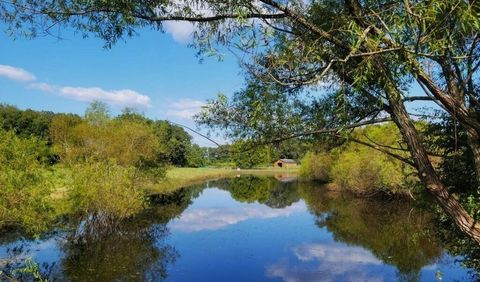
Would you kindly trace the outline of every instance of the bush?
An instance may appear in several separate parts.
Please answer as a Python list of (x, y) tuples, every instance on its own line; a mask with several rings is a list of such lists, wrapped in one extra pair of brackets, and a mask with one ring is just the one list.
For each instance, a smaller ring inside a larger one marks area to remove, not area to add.
[[(413, 175), (413, 170), (405, 164), (400, 161), (377, 150), (348, 140), (346, 143), (327, 152), (315, 153), (308, 153), (302, 160), (302, 165), (300, 169), (300, 174), (303, 178), (332, 182), (342, 188), (358, 192), (367, 192), (375, 190), (387, 190), (393, 192), (397, 192), (408, 187), (408, 183), (416, 180), (410, 175)], [(398, 147), (401, 142), (400, 134), (393, 124), (386, 124), (384, 125), (370, 126), (356, 130), (352, 135), (357, 139), (361, 139), (366, 142), (373, 140), (391, 148)], [(400, 150), (395, 150), (394, 153), (407, 157), (406, 153)]]
[(362, 192), (373, 190), (389, 190), (396, 191), (400, 189), (404, 186), (404, 180), (406, 176), (400, 162), (382, 153), (372, 149), (355, 144), (350, 144), (339, 154), (338, 158), (331, 168), (331, 178), (333, 182), (344, 188), (355, 191)]
[(135, 168), (126, 168), (118, 165), (113, 161), (106, 161), (102, 162), (87, 162), (73, 166), (71, 171), (75, 171), (72, 176), (70, 187), (69, 197), (72, 204), (73, 210), (78, 212), (87, 217), (100, 219), (106, 221), (112, 221), (121, 220), (132, 216), (141, 211), (144, 203), (144, 192), (138, 187), (141, 183)]
[(64, 117), (60, 117), (53, 120), (50, 130), (52, 139), (55, 145), (54, 147), (63, 162), (70, 163), (82, 162), (87, 159), (94, 159), (98, 161), (103, 161), (111, 159), (115, 159), (118, 164), (126, 167), (131, 166), (141, 167), (145, 162), (150, 164), (156, 160), (160, 147), (159, 141), (151, 127), (145, 124), (126, 120), (106, 120), (101, 123), (77, 122)]
[(36, 234), (44, 229), (52, 214), (52, 209), (50, 201), (50, 196), (52, 184), (49, 180), (50, 171), (45, 168), (45, 158), (50, 154), (46, 143), (35, 137), (23, 138), (18, 137), (13, 131), (7, 132), (0, 130), (0, 228), (10, 226), (20, 226), (31, 232)]
[(195, 144), (192, 144), (189, 148), (186, 155), (188, 168), (189, 167), (193, 167), (197, 168), (206, 166), (205, 150), (199, 146)]
[(319, 153), (308, 152), (301, 160), (301, 166), (299, 172), (300, 176), (305, 179), (316, 180), (324, 182), (330, 181), (330, 171), (333, 161), (333, 157), (328, 153), (323, 152)]

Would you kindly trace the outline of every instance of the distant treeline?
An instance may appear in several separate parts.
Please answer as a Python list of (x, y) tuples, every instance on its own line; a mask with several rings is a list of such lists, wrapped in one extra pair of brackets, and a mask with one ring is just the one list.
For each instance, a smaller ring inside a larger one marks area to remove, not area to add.
[[(132, 129), (132, 125), (137, 124), (136, 129), (143, 127), (149, 131), (159, 144), (160, 148), (156, 157), (158, 162), (179, 166), (203, 166), (203, 152), (199, 146), (192, 143), (192, 137), (181, 127), (164, 120), (152, 120), (131, 109), (124, 109), (121, 114), (112, 118), (107, 107), (100, 103), (93, 103), (83, 117), (75, 114), (65, 113), (56, 113), (48, 111), (21, 110), (11, 105), (0, 104), (0, 128), (6, 131), (11, 131), (21, 138), (35, 137), (45, 141), (50, 146), (58, 148), (61, 144), (68, 145), (64, 142), (82, 139), (81, 135), (90, 136), (98, 133), (96, 126), (103, 124), (105, 129), (111, 129), (117, 131)], [(65, 140), (67, 133), (72, 140)], [(92, 142), (83, 142), (86, 147)], [(110, 138), (117, 138), (112, 132)], [(87, 129), (87, 124), (92, 125)]]
[[(35, 137), (46, 142), (48, 146), (56, 149), (54, 155), (50, 156), (49, 161), (53, 163), (59, 162), (61, 157), (65, 158), (72, 157), (66, 155), (65, 149), (74, 147), (100, 151), (105, 149), (101, 143), (98, 148), (91, 147), (95, 142), (80, 140), (83, 138), (96, 136), (104, 139), (105, 144), (110, 144), (110, 149), (124, 155), (123, 148), (118, 144), (117, 148), (113, 148), (114, 144), (113, 140), (119, 141), (118, 133), (133, 134), (132, 130), (148, 129), (159, 147), (156, 153), (156, 163), (163, 165), (170, 165), (182, 167), (199, 167), (208, 166), (249, 168), (261, 166), (269, 166), (276, 160), (280, 158), (301, 159), (310, 147), (307, 143), (296, 140), (287, 141), (280, 144), (272, 144), (259, 146), (243, 141), (237, 141), (233, 143), (210, 148), (198, 146), (192, 142), (192, 137), (182, 127), (163, 120), (152, 120), (133, 110), (126, 108), (118, 116), (112, 117), (107, 107), (100, 103), (93, 103), (83, 116), (69, 113), (56, 113), (49, 111), (22, 110), (13, 105), (0, 104), (0, 128), (6, 131), (12, 131), (19, 137), (24, 138)], [(104, 136), (99, 136), (101, 128), (105, 129)], [(112, 157), (115, 153), (111, 152), (103, 157)], [(98, 127), (103, 123), (103, 127)]]

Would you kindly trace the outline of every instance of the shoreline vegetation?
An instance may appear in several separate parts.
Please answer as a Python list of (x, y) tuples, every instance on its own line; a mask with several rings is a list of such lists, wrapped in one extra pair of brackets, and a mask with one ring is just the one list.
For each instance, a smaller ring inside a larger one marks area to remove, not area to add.
[[(225, 167), (202, 167), (198, 168), (184, 167), (172, 167), (167, 169), (165, 175), (157, 182), (145, 183), (145, 186), (141, 189), (147, 197), (154, 195), (169, 194), (174, 193), (182, 189), (206, 182), (238, 177), (243, 176), (263, 176), (274, 177), (279, 180), (285, 177), (293, 178), (297, 181), (306, 182), (314, 182), (322, 184), (325, 190), (332, 192), (336, 192), (349, 193), (357, 197), (367, 197), (375, 195), (385, 195), (390, 196), (403, 197), (415, 200), (415, 198), (408, 189), (389, 190), (388, 188), (382, 189), (375, 189), (365, 190), (355, 189), (317, 176), (309, 174), (314, 172), (308, 171), (311, 167), (301, 166), (293, 168), (258, 167), (247, 169), (241, 169)], [(55, 200), (61, 200), (68, 197), (68, 189), (64, 186), (56, 186), (53, 190), (50, 196)], [(53, 175), (64, 174), (66, 170), (60, 169), (54, 169)], [(311, 155), (306, 156), (311, 158)]]
[(375, 191), (354, 189), (320, 178), (306, 174), (306, 168), (299, 166), (298, 167), (285, 169), (286, 168), (260, 167), (245, 169), (241, 169), (222, 167), (207, 167), (197, 168), (175, 167), (168, 169), (164, 178), (157, 183), (145, 187), (145, 191), (147, 195), (175, 193), (178, 190), (206, 182), (243, 176), (268, 176), (277, 178), (279, 180), (285, 177), (293, 178), (297, 181), (306, 182), (315, 182), (323, 185), (324, 189), (333, 192), (345, 192), (360, 197), (378, 194), (393, 195), (401, 197), (407, 197), (413, 199), (412, 194), (408, 192), (406, 188), (393, 191), (386, 189), (379, 189)]
[[(201, 148), (191, 142), (191, 137), (180, 127), (172, 125), (165, 121), (151, 120), (127, 108), (118, 116), (111, 116), (106, 105), (96, 102), (87, 109), (84, 116), (20, 110), (12, 106), (2, 105), (0, 109), (0, 164), (4, 168), (0, 173), (0, 183), (4, 188), (0, 193), (0, 229), (19, 226), (34, 234), (39, 234), (63, 215), (73, 215), (88, 219), (98, 217), (100, 222), (113, 222), (131, 217), (148, 206), (148, 196), (155, 194), (167, 194), (202, 182), (244, 175), (264, 175), (273, 176), (282, 181), (291, 180), (291, 174), (299, 175), (302, 181), (314, 180), (323, 182), (331, 190), (351, 191), (359, 195), (368, 195), (380, 192), (395, 193), (404, 188), (407, 173), (399, 162), (369, 148), (363, 148), (351, 142), (346, 142), (321, 150), (315, 144), (287, 143), (281, 146), (258, 146), (246, 153), (245, 148), (251, 148), (252, 144), (239, 142), (215, 148)], [(392, 125), (369, 126), (357, 132), (363, 136), (380, 138), (386, 144), (393, 144), (400, 138)], [(300, 160), (301, 166), (296, 168), (273, 168), (273, 162), (284, 157)]]
[[(280, 149), (266, 146), (245, 154), (242, 146), (226, 145), (220, 148), (202, 148), (192, 142), (192, 137), (181, 127), (162, 120), (152, 120), (131, 109), (124, 109), (118, 116), (113, 116), (105, 104), (94, 101), (82, 116), (71, 114), (22, 110), (12, 106), (0, 104), (0, 187), (0, 230), (15, 228), (25, 229), (28, 234), (38, 235), (64, 216), (75, 216), (86, 222), (93, 219), (92, 226), (107, 224), (114, 226), (117, 222), (134, 216), (149, 205), (148, 195), (173, 192), (181, 188), (206, 181), (235, 176), (239, 174), (276, 174), (273, 168), (250, 169), (255, 167), (268, 166), (281, 156), (285, 156)], [(290, 152), (289, 158), (299, 158), (302, 150), (287, 148), (282, 150)]]
[[(392, 123), (385, 123), (381, 125), (373, 125), (356, 129), (351, 135), (350, 139), (345, 142), (333, 146), (320, 148), (307, 152), (301, 160), (302, 165), (299, 171), (300, 177), (325, 183), (329, 189), (349, 191), (357, 195), (371, 195), (381, 193), (389, 195), (404, 195), (414, 199), (413, 193), (420, 193), (419, 180), (412, 168), (396, 158), (388, 155), (379, 150), (380, 146), (372, 148), (358, 143), (376, 139), (385, 147), (395, 148), (401, 138), (399, 132)], [(408, 153), (399, 151), (398, 155), (403, 158), (408, 158)], [(419, 122), (418, 127), (423, 126)]]
[[(241, 169), (222, 167), (203, 167), (199, 168), (177, 167), (173, 167), (166, 170), (165, 176), (159, 181), (155, 183), (147, 183), (144, 188), (142, 188), (146, 195), (165, 194), (173, 193), (181, 189), (200, 184), (207, 181), (211, 181), (247, 175), (259, 176), (292, 175), (298, 178), (299, 168), (291, 168), (287, 169), (268, 167), (260, 167), (248, 169)], [(68, 196), (68, 188), (64, 186), (56, 186), (51, 195), (52, 199), (59, 200)], [(68, 173), (65, 169), (54, 169), (56, 175)]]
[[(19, 110), (10, 106), (0, 106), (0, 187), (0, 232), (19, 231), (27, 237), (37, 237), (58, 226), (67, 218), (78, 225), (69, 226), (75, 230), (73, 240), (79, 241), (99, 233), (114, 233), (116, 227), (135, 218), (152, 207), (152, 196), (160, 194), (176, 197), (177, 191), (182, 195), (181, 189), (210, 181), (241, 176), (272, 176), (281, 182), (296, 181), (316, 181), (329, 191), (350, 193), (360, 197), (377, 195), (389, 198), (418, 198), (420, 203), (423, 195), (414, 172), (398, 160), (372, 148), (363, 147), (349, 139), (335, 141), (321, 140), (312, 143), (296, 141), (277, 146), (263, 145), (259, 146), (246, 142), (239, 142), (214, 148), (203, 148), (191, 143), (191, 137), (180, 127), (174, 126), (165, 121), (151, 120), (138, 113), (127, 110), (113, 118), (104, 104), (93, 103), (83, 116)], [(351, 137), (361, 141), (375, 139), (392, 148), (402, 145), (399, 132), (390, 122), (379, 125), (372, 125), (357, 129), (351, 133)], [(272, 163), (281, 158), (297, 159), (301, 166), (294, 168), (274, 168)], [(475, 211), (478, 203), (473, 198), (468, 210)], [(408, 153), (401, 151), (398, 155), (408, 158)], [(248, 182), (246, 178), (237, 180), (241, 182)], [(442, 222), (447, 222), (448, 218), (441, 218)], [(250, 194), (251, 186), (246, 186)]]
[(209, 167), (197, 168), (184, 168), (177, 167), (167, 170), (167, 171), (164, 179), (157, 183), (150, 185), (145, 189), (147, 194), (155, 194), (170, 193), (174, 191), (204, 182), (239, 176), (240, 175), (271, 176), (285, 174), (298, 174), (298, 168), (294, 168), (284, 169), (268, 167), (262, 167), (247, 169), (242, 169), (238, 170), (233, 168)]

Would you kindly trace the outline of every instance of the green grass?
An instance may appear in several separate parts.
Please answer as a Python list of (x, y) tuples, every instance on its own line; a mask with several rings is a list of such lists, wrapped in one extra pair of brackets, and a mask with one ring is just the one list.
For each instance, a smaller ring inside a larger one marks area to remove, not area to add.
[(299, 170), (297, 168), (283, 169), (269, 167), (267, 168), (243, 169), (239, 171), (235, 169), (223, 168), (172, 168), (167, 171), (166, 178), (159, 183), (147, 188), (147, 193), (167, 193), (172, 192), (181, 188), (201, 183), (205, 181), (221, 179), (231, 177), (238, 175), (266, 175), (270, 176), (276, 173), (287, 172), (291, 172), (295, 173)]
[[(181, 188), (201, 183), (206, 181), (234, 177), (237, 175), (257, 175), (272, 176), (278, 173), (297, 173), (299, 168), (282, 169), (270, 167), (266, 167), (250, 169), (243, 169), (239, 171), (235, 169), (227, 168), (213, 168), (209, 167), (203, 168), (183, 168), (173, 167), (167, 170), (166, 177), (156, 184), (153, 183), (145, 187), (147, 194), (168, 193), (175, 191)], [(52, 170), (51, 178), (54, 183), (55, 188), (52, 194), (52, 199), (62, 199), (66, 197), (68, 190), (64, 181), (66, 179), (70, 177), (71, 171), (61, 166), (55, 166)]]

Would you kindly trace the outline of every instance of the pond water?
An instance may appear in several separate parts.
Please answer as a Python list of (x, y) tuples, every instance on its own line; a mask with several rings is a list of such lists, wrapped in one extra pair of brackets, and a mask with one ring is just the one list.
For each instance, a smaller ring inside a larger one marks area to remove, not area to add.
[(273, 178), (243, 177), (207, 183), (179, 191), (171, 195), (153, 197), (151, 207), (133, 219), (118, 226), (114, 233), (102, 233), (80, 240), (73, 240), (67, 219), (64, 228), (59, 228), (37, 239), (26, 239), (20, 234), (6, 234), (0, 237), (0, 258), (18, 261), (32, 257), (51, 280), (68, 281), (316, 281), (476, 281), (475, 271), (462, 266), (462, 257), (451, 255), (436, 237), (432, 216), (407, 202), (359, 198), (327, 191), (320, 185), (295, 182), (284, 182)]

